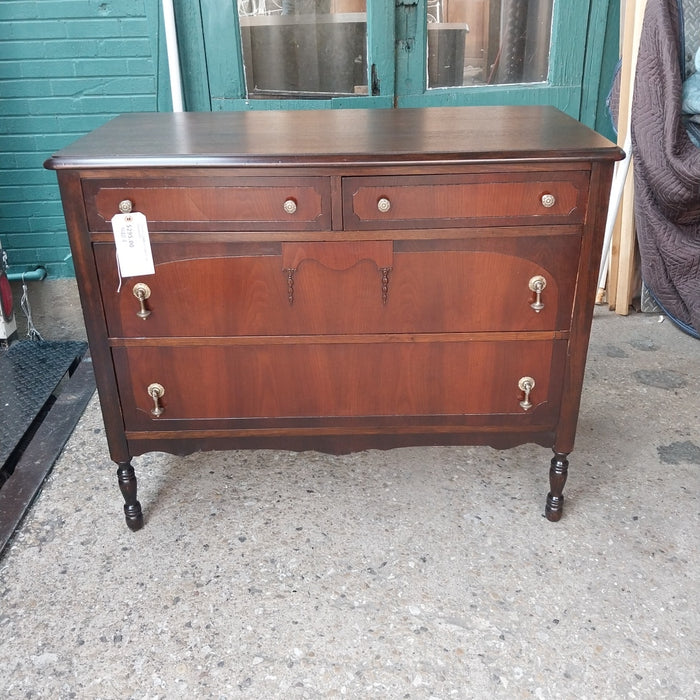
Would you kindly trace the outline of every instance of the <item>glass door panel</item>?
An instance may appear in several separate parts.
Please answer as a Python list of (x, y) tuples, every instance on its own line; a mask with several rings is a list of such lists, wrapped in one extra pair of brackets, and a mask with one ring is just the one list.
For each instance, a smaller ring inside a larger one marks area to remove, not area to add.
[(273, 98), (322, 99), (343, 96), (368, 95), (367, 36), (366, 0), (238, 0), (238, 14), (246, 91), (248, 99)]
[(427, 0), (428, 36), (428, 88), (545, 82), (548, 78), (553, 0)]
[(603, 75), (603, 48), (616, 43), (619, 18), (619, 0), (235, 0), (175, 0), (187, 110), (200, 111), (277, 109), (376, 108), (503, 104), (551, 104), (592, 126), (607, 73)]

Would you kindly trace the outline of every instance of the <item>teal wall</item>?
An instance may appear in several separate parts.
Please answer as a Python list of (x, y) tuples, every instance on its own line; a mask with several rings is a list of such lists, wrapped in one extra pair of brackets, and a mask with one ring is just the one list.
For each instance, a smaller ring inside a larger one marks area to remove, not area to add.
[(157, 106), (157, 46), (150, 26), (158, 22), (158, 0), (0, 0), (0, 239), (9, 256), (10, 272), (21, 272), (43, 265), (52, 277), (73, 276), (73, 270), (55, 174), (42, 168), (44, 160), (57, 150), (121, 112), (155, 110)]
[[(0, 241), (9, 256), (11, 274), (44, 266), (52, 277), (74, 276), (55, 174), (42, 168), (46, 157), (122, 112), (170, 110), (166, 60), (159, 0), (0, 0)], [(231, 77), (231, 20), (235, 24), (234, 0), (176, 0), (187, 108), (203, 110), (225, 108), (236, 82)], [(612, 134), (602, 107), (617, 55), (618, 0), (560, 0), (568, 13), (588, 29), (584, 62), (582, 47), (573, 52), (563, 45), (568, 63), (575, 52), (583, 68), (583, 100), (567, 110), (608, 136)], [(417, 6), (425, 0), (373, 0), (369, 6), (375, 25), (382, 28), (381, 36), (369, 39), (383, 70), (380, 97), (350, 98), (356, 106), (390, 106), (394, 95), (393, 50), (386, 36), (393, 36), (394, 3), (400, 7)], [(502, 96), (498, 99), (518, 103), (533, 99), (533, 89), (522, 89), (519, 98)], [(580, 66), (557, 90), (574, 91), (568, 82), (581, 84)], [(282, 107), (290, 104), (257, 102), (254, 107)]]

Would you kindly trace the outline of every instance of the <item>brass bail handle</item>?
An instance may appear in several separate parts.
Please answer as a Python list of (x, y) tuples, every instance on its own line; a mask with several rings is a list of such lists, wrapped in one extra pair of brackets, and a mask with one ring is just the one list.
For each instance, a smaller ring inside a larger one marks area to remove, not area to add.
[(544, 304), (541, 299), (542, 293), (546, 286), (546, 279), (540, 275), (536, 275), (531, 278), (528, 285), (530, 290), (536, 293), (536, 299), (530, 305), (537, 314), (544, 308)]
[(152, 312), (146, 308), (145, 300), (149, 298), (151, 294), (150, 288), (144, 283), (140, 282), (135, 285), (133, 289), (133, 295), (139, 300), (140, 308), (136, 315), (141, 319), (146, 320)]
[(154, 401), (154, 406), (151, 410), (151, 414), (155, 417), (159, 417), (163, 414), (164, 410), (160, 402), (161, 399), (165, 392), (164, 387), (158, 383), (153, 383), (148, 386), (147, 391), (149, 395)]
[(535, 386), (535, 380), (531, 377), (525, 376), (520, 379), (518, 383), (518, 387), (524, 394), (524, 398), (519, 403), (522, 409), (526, 411), (530, 409), (533, 405), (530, 400), (530, 394)]

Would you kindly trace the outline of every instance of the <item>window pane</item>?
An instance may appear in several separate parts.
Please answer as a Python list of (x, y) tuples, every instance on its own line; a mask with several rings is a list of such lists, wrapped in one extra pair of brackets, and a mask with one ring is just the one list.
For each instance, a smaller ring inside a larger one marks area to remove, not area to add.
[(428, 0), (428, 86), (435, 87), (542, 82), (547, 80), (553, 0)]
[(367, 94), (366, 0), (238, 0), (238, 10), (242, 37), (243, 57), (248, 97), (327, 98), (334, 95)]

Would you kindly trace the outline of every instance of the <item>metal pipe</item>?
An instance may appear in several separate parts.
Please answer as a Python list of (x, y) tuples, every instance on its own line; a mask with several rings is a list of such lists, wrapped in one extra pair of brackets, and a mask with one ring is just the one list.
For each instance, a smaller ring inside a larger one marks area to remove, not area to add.
[(614, 177), (612, 185), (605, 231), (601, 262), (599, 270), (598, 289), (603, 290), (606, 285), (608, 270), (610, 264), (612, 236), (623, 193), (631, 160), (631, 131), (628, 127), (628, 131), (623, 148), (625, 155), (624, 159), (616, 164)]
[(41, 281), (47, 277), (47, 270), (43, 267), (38, 267), (35, 269), (22, 272), (7, 272), (6, 275), (9, 281)]
[(173, 3), (172, 0), (163, 0), (162, 5), (166, 43), (166, 50), (167, 54), (173, 112), (183, 112), (183, 103), (182, 88), (179, 59), (177, 32), (176, 27)]

